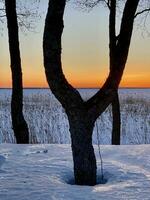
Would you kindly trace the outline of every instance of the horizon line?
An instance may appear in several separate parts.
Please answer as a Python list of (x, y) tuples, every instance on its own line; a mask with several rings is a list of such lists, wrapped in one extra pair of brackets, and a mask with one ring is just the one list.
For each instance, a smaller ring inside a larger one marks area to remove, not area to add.
[[(120, 87), (117, 89), (150, 89), (150, 87)], [(48, 87), (23, 87), (23, 89), (51, 89)], [(73, 87), (76, 89), (101, 89), (101, 87)], [(12, 89), (12, 87), (0, 87), (0, 89)]]

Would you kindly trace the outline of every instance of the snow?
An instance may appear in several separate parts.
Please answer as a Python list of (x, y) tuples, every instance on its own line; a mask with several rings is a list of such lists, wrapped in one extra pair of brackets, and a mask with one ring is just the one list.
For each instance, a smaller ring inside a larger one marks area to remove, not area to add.
[(0, 156), (0, 169), (1, 167), (5, 161), (5, 157), (1, 155)]
[[(32, 143), (59, 143), (57, 144), (45, 144), (27, 145), (5, 144), (0, 144), (0, 200), (77, 200), (104, 200), (150, 200), (150, 144), (144, 145), (124, 145), (118, 146), (102, 145), (101, 149), (104, 165), (104, 177), (108, 182), (105, 184), (99, 184), (101, 175), (100, 164), (100, 160), (98, 152), (98, 146), (94, 146), (97, 159), (98, 173), (98, 184), (92, 187), (88, 186), (78, 186), (73, 184), (73, 170), (72, 155), (70, 145), (64, 143), (70, 143), (70, 137), (68, 120), (64, 110), (60, 104), (48, 89), (31, 89), (33, 90), (24, 89), (24, 114), (30, 129), (30, 138)], [(121, 103), (121, 116), (122, 120), (121, 135), (121, 144), (143, 144), (150, 143), (150, 89), (124, 89), (119, 91)], [(7, 89), (0, 89), (0, 143), (14, 143), (15, 141), (11, 127), (10, 104), (11, 90)], [(110, 144), (111, 138), (112, 119), (111, 106), (97, 119), (98, 132), (101, 144)], [(80, 89), (79, 91), (85, 100), (91, 97), (98, 89)], [(93, 134), (93, 143), (97, 145), (97, 133), (95, 128)]]
[[(26, 145), (4, 144), (0, 144), (0, 162), (3, 163), (0, 170), (0, 200), (29, 200), (33, 199), (40, 200), (85, 200), (96, 200), (100, 199), (111, 200), (150, 200), (150, 145), (124, 145), (118, 146), (102, 145), (101, 148), (104, 164), (104, 177), (108, 180), (106, 184), (99, 184), (95, 186), (78, 186), (69, 184), (73, 179), (73, 167), (71, 150), (70, 145), (61, 144), (61, 145), (56, 144), (38, 145)], [(98, 155), (98, 150), (97, 146), (94, 146), (97, 158), (98, 170), (98, 177), (100, 177), (100, 161)], [(4, 161), (4, 156), (6, 160)]]
[[(30, 133), (30, 143), (46, 143), (69, 144), (70, 142), (70, 136), (68, 119), (66, 115), (64, 110), (61, 105), (52, 94), (49, 89), (24, 89), (24, 115), (29, 127)], [(120, 89), (119, 91), (121, 106), (121, 118), (122, 122), (121, 131), (121, 144), (145, 144), (150, 143), (150, 89)], [(0, 143), (15, 143), (14, 135), (13, 133), (11, 121), (10, 111), (11, 89), (0, 89)], [(111, 107), (108, 107), (104, 113), (97, 119), (97, 124), (99, 131), (101, 144), (111, 144), (112, 118)], [(78, 89), (84, 100), (86, 100), (96, 93), (97, 89)], [(97, 145), (97, 133), (96, 128), (94, 128), (93, 135), (93, 143)]]

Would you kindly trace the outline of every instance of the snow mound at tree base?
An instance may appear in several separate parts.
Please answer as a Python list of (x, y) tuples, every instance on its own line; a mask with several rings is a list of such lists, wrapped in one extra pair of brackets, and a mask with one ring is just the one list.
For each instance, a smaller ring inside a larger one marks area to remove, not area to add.
[[(130, 145), (115, 146), (105, 145), (101, 147), (104, 165), (104, 178), (108, 181), (104, 184), (98, 184), (95, 186), (82, 186), (74, 185), (70, 181), (74, 179), (73, 174), (73, 170), (72, 155), (70, 145), (24, 145), (2, 144), (0, 147), (0, 154), (3, 158), (7, 157), (6, 162), (3, 162), (2, 170), (0, 174), (0, 200), (29, 200), (33, 199), (40, 200), (84, 200), (96, 200), (101, 199), (110, 200), (149, 200), (150, 192), (150, 145), (144, 145), (134, 146)], [(100, 163), (98, 155), (98, 149), (95, 145), (95, 152), (97, 157), (98, 175), (98, 179), (99, 181), (101, 176)]]

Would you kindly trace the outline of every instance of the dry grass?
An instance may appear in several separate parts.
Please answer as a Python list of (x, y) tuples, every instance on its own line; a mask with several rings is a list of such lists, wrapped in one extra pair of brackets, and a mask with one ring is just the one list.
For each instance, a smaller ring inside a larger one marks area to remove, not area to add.
[[(63, 108), (62, 107), (52, 94), (48, 93), (49, 94), (31, 94), (25, 95), (24, 100), (24, 114), (30, 130), (30, 143), (70, 143), (70, 137), (68, 120)], [(121, 112), (122, 126), (121, 130), (122, 132), (122, 136), (121, 140), (122, 144), (135, 144), (150, 143), (150, 103), (148, 99), (143, 96), (143, 99), (141, 96), (140, 98), (135, 95), (124, 95), (120, 96), (121, 102)], [(0, 142), (7, 142), (14, 143), (15, 141), (11, 127), (10, 106), (10, 97), (6, 96), (8, 97), (0, 98)], [(102, 144), (110, 144), (111, 138), (112, 120), (111, 105), (102, 115), (101, 115), (97, 121), (99, 129), (100, 135), (100, 139)], [(86, 91), (81, 95), (87, 100), (91, 94)], [(96, 135), (96, 131), (94, 128), (93, 141), (95, 143), (97, 143)]]

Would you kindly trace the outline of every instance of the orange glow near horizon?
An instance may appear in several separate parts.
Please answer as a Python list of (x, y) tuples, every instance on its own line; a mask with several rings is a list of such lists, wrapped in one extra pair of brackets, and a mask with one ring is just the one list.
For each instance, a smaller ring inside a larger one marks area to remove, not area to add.
[[(104, 7), (94, 9), (93, 11), (88, 13), (77, 10), (68, 5), (65, 12), (64, 21), (64, 30), (62, 40), (62, 56), (63, 70), (68, 82), (77, 88), (100, 88), (104, 83), (108, 75), (109, 67), (108, 68), (109, 58), (109, 43), (108, 38), (109, 34), (108, 29), (108, 14), (107, 9), (103, 8)], [(23, 86), (29, 88), (48, 88), (43, 65), (43, 52), (42, 45), (44, 25), (44, 16), (43, 14), (37, 25), (37, 33), (31, 32), (24, 34), (20, 31), (19, 33), (20, 39), (20, 49), (22, 66), (23, 76)], [(140, 33), (135, 29), (134, 29), (130, 47), (130, 50), (127, 62), (120, 86), (120, 87), (143, 88), (150, 88), (150, 58), (149, 54), (150, 50), (150, 36), (142, 37)], [(11, 88), (11, 73), (9, 65), (9, 52), (7, 32), (7, 28), (5, 25), (3, 33), (3, 37), (0, 37), (1, 48), (0, 67), (0, 88)], [(41, 9), (43, 13), (47, 13), (47, 4), (42, 3)], [(147, 22), (150, 25), (150, 17)]]
[[(141, 81), (135, 82), (131, 81), (127, 83), (123, 80), (119, 87), (124, 88), (150, 88), (149, 82), (147, 79), (147, 82), (143, 83), (143, 81), (139, 82)], [(73, 85), (76, 88), (101, 88), (102, 86), (102, 84), (92, 83), (87, 83), (83, 82), (85, 83), (79, 82), (81, 83), (75, 82), (70, 82), (69, 80), (69, 83)], [(24, 88), (47, 88), (49, 87), (47, 83), (48, 82), (41, 82), (39, 81), (35, 82), (37, 81), (33, 82), (25, 83), (23, 85)], [(0, 88), (11, 88), (12, 86), (11, 81), (9, 82), (2, 81)]]
[[(102, 74), (101, 72), (101, 76), (99, 76), (95, 73), (92, 74), (92, 78), (90, 73), (88, 77), (87, 74), (84, 78), (81, 74), (75, 74), (76, 76), (66, 73), (66, 77), (69, 83), (71, 83), (74, 87), (79, 88), (100, 88), (103, 84), (105, 81), (107, 77), (107, 72), (103, 72)], [(145, 73), (141, 74), (137, 74), (126, 72), (125, 72), (121, 81), (120, 86), (122, 88), (150, 88), (150, 79), (149, 74)], [(26, 70), (23, 74), (23, 84), (24, 88), (48, 88), (48, 85), (45, 76), (44, 71), (38, 71), (36, 72), (32, 71), (31, 70), (29, 74)], [(1, 77), (0, 84), (0, 88), (11, 88), (11, 74), (9, 70), (9, 73), (3, 72), (3, 74)]]

